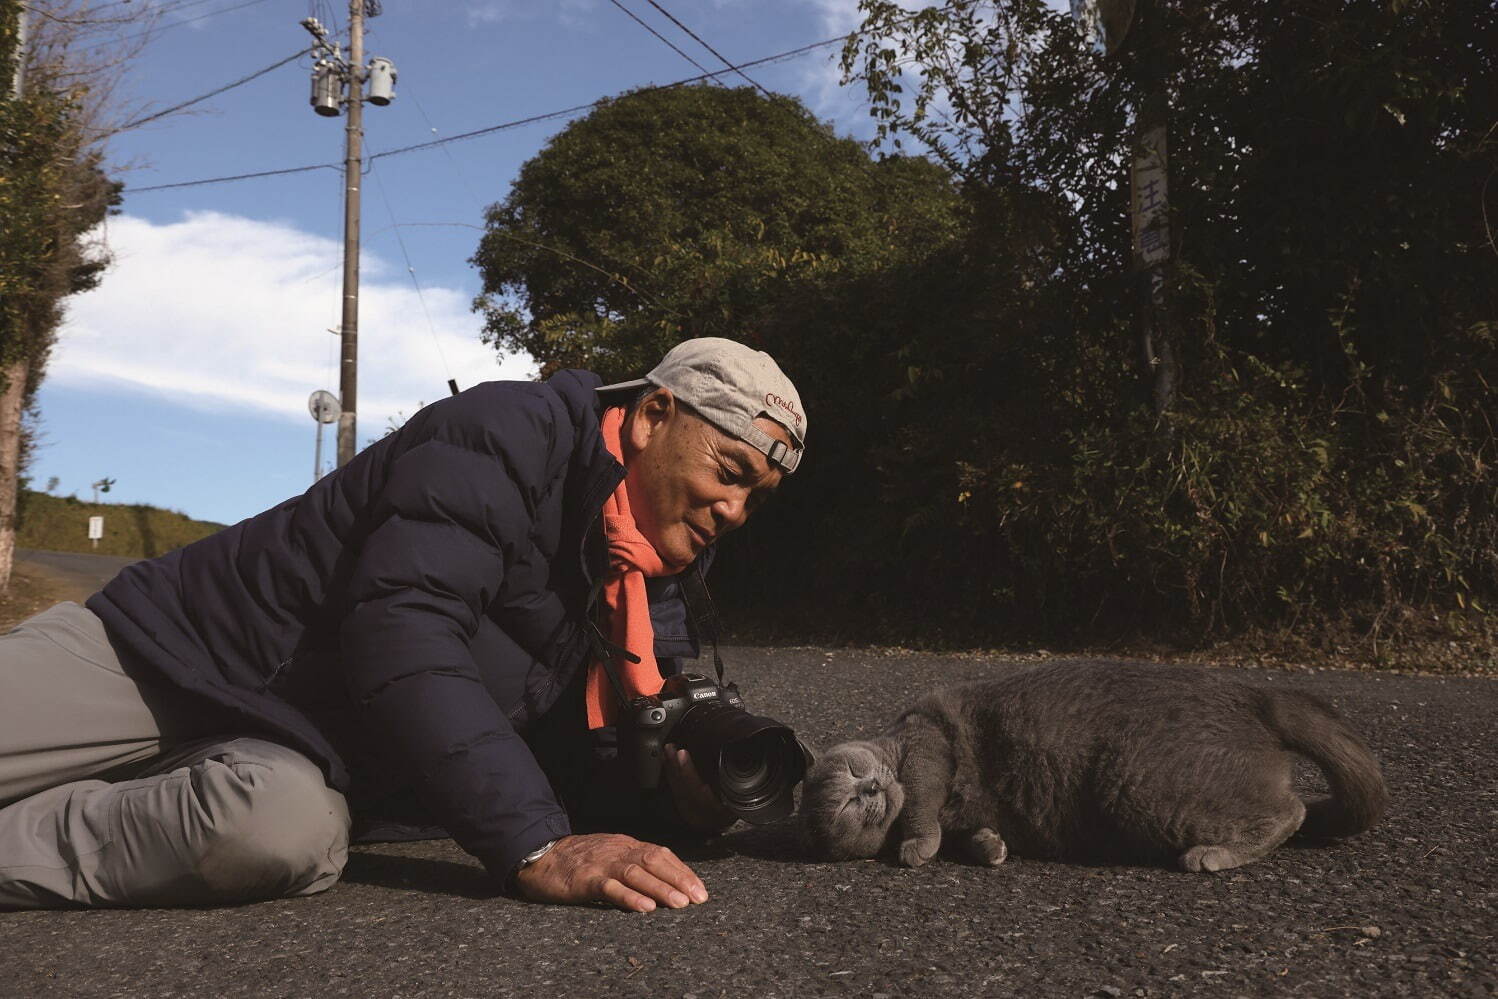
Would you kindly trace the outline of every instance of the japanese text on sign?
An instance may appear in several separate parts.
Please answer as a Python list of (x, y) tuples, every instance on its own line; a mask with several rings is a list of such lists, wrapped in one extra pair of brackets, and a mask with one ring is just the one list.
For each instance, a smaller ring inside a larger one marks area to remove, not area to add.
[(1150, 129), (1142, 135), (1135, 147), (1131, 173), (1133, 254), (1135, 268), (1144, 269), (1167, 260), (1170, 254), (1168, 209), (1166, 131), (1162, 125)]

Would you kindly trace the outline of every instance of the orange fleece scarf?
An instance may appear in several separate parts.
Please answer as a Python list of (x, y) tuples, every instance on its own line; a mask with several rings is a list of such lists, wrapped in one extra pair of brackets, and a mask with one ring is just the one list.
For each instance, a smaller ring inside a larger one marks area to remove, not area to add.
[[(607, 611), (607, 630), (610, 641), (640, 657), (636, 664), (621, 657), (614, 665), (628, 697), (657, 694), (664, 685), (654, 653), (654, 638), (645, 579), (679, 572), (680, 566), (668, 566), (637, 527), (631, 510), (626, 481), (621, 483), (603, 505), (602, 516), (608, 546), (609, 574), (601, 592)], [(592, 663), (588, 671), (585, 700), (589, 730), (615, 723), (618, 710), (617, 696), (601, 662)], [(607, 409), (601, 421), (602, 440), (612, 456), (623, 463), (621, 434), (625, 413), (623, 406)]]

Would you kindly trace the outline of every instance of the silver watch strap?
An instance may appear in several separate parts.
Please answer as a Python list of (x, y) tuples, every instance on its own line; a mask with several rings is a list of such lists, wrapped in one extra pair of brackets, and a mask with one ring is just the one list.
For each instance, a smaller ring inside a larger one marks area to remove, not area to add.
[(551, 850), (552, 850), (560, 839), (552, 839), (537, 849), (521, 858), (517, 865), (516, 870), (517, 873), (540, 860)]

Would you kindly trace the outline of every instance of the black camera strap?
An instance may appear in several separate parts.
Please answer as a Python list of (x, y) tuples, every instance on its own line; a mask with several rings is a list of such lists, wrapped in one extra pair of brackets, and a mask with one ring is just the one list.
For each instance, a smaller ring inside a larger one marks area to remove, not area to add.
[[(679, 576), (685, 605), (695, 630), (700, 638), (706, 638), (712, 648), (714, 665), (719, 686), (725, 686), (725, 668), (718, 646), (719, 619), (714, 602), (708, 589), (701, 563), (697, 561), (692, 568)], [(640, 657), (610, 640), (602, 631), (593, 617), (589, 615), (585, 621), (585, 635), (592, 658), (601, 663), (622, 707), (628, 708), (632, 702), (618, 673), (616, 658), (622, 658), (633, 663), (640, 663)], [(594, 585), (590, 604), (596, 607), (605, 581), (601, 578)]]
[[(584, 629), (590, 654), (594, 660), (602, 664), (604, 671), (611, 683), (622, 708), (628, 709), (632, 702), (618, 674), (615, 657), (621, 657), (633, 663), (640, 663), (640, 657), (627, 649), (612, 642), (600, 629), (593, 615), (586, 615)], [(601, 576), (594, 585), (589, 606), (597, 606), (605, 580)]]
[(712, 647), (714, 664), (719, 687), (725, 686), (725, 670), (718, 643), (720, 620), (706, 583), (702, 563), (699, 559), (689, 571), (682, 574), (680, 579), (685, 603), (698, 636), (707, 638)]

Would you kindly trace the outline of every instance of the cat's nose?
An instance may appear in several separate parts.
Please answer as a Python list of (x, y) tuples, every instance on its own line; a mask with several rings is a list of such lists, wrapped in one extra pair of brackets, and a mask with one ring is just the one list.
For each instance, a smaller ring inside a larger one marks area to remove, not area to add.
[(860, 782), (858, 786), (858, 790), (861, 795), (868, 796), (876, 794), (880, 791), (881, 786), (878, 780), (874, 778), (869, 778)]

